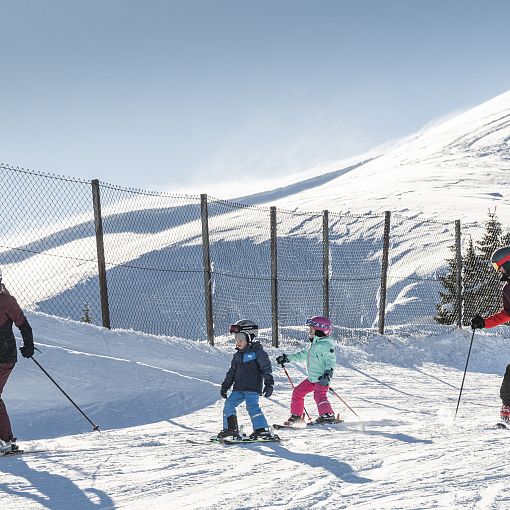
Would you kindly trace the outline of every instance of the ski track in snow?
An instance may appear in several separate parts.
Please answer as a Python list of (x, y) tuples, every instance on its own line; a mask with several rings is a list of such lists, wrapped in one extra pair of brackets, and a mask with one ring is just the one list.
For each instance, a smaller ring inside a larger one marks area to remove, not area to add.
[[(347, 422), (338, 426), (277, 432), (288, 441), (278, 444), (258, 444), (231, 446), (214, 444), (192, 445), (185, 442), (185, 438), (206, 439), (221, 428), (222, 399), (197, 411), (160, 422), (136, 427), (43, 440), (26, 441), (22, 445), (28, 450), (48, 449), (42, 453), (0, 459), (0, 500), (2, 510), (35, 509), (147, 509), (217, 509), (427, 509), (438, 508), (507, 509), (510, 505), (507, 459), (510, 432), (492, 429), (497, 417), (500, 376), (494, 373), (469, 372), (456, 424), (452, 420), (463, 370), (428, 362), (413, 368), (361, 359), (357, 348), (352, 351), (352, 365), (338, 367), (334, 386), (361, 417), (361, 422), (331, 394), (331, 403)], [(287, 416), (291, 389), (282, 371), (275, 366), (276, 389), (273, 398), (261, 400), (269, 422), (280, 422)], [(249, 433), (251, 429), (245, 409), (240, 406), (240, 422)], [(289, 365), (290, 374), (296, 382), (302, 378), (300, 367)], [(310, 414), (316, 415), (315, 403), (309, 398), (306, 404)], [(209, 382), (195, 378), (196, 392)], [(82, 353), (71, 349), (63, 349), (70, 358)], [(342, 353), (348, 358), (349, 347), (342, 347)], [(148, 371), (155, 368), (142, 363)], [(118, 364), (131, 360), (117, 359)]]

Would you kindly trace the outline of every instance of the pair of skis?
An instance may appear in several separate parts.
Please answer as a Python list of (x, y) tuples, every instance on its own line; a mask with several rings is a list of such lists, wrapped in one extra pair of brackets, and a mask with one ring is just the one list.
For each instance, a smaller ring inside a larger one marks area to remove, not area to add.
[(259, 443), (278, 443), (282, 441), (281, 437), (275, 435), (271, 438), (261, 438), (253, 439), (248, 436), (244, 436), (240, 438), (228, 437), (218, 438), (220, 437), (214, 436), (210, 437), (208, 441), (200, 441), (187, 438), (186, 442), (193, 444), (216, 443), (226, 445), (252, 444)]

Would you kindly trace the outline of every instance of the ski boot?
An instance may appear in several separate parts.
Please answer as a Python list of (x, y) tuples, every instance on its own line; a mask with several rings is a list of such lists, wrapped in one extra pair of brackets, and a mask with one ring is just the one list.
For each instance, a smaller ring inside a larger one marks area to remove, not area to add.
[(336, 424), (341, 423), (344, 421), (332, 413), (325, 413), (320, 415), (317, 419), (312, 422), (312, 424)]
[(10, 454), (19, 450), (19, 446), (16, 443), (16, 437), (11, 440), (6, 442), (7, 441), (0, 440), (0, 455)]
[(268, 428), (260, 428), (256, 429), (250, 434), (249, 439), (254, 440), (279, 440), (280, 438), (276, 435), (271, 432)]
[(283, 424), (284, 426), (289, 427), (304, 425), (304, 415), (299, 415), (291, 414), (291, 415)]
[(506, 405), (502, 405), (501, 409), (500, 410), (500, 422), (496, 425), (500, 428), (505, 428), (510, 429), (510, 406)]
[(236, 414), (231, 416), (227, 417), (227, 429), (224, 429), (218, 433), (217, 438), (222, 439), (229, 437), (236, 439), (240, 439), (242, 438), (239, 431), (238, 423)]

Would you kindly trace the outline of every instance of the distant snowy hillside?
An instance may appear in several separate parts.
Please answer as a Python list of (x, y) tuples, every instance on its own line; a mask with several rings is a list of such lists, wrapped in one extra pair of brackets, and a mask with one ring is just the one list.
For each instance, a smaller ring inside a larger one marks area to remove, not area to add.
[[(284, 208), (299, 208), (305, 210), (323, 210), (361, 212), (386, 210), (441, 219), (448, 221), (459, 219), (470, 221), (484, 221), (488, 208), (496, 207), (499, 215), (510, 227), (510, 179), (508, 175), (510, 168), (510, 91), (483, 104), (421, 132), (403, 141), (396, 147), (366, 162), (329, 174), (329, 179), (323, 176), (315, 182), (311, 179), (305, 188), (286, 196), (285, 189), (267, 192), (268, 203)], [(261, 204), (262, 194), (258, 194), (257, 202)], [(278, 191), (283, 196), (277, 199)]]

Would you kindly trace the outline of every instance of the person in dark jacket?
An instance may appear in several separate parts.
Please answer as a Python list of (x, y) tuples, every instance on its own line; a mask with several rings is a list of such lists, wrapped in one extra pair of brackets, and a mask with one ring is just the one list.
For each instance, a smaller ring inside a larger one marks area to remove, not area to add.
[[(249, 438), (253, 439), (273, 437), (269, 429), (267, 421), (259, 405), (259, 396), (263, 395), (268, 399), (273, 392), (274, 380), (272, 374), (271, 363), (267, 354), (263, 349), (260, 343), (253, 341), (258, 333), (258, 326), (250, 320), (241, 320), (230, 326), (230, 333), (234, 334), (236, 345), (236, 352), (233, 357), (230, 367), (221, 386), (220, 395), (226, 399), (223, 414), (223, 429), (217, 437), (229, 437), (240, 438), (236, 409), (244, 400), (254, 429)], [(227, 398), (227, 392), (233, 385), (233, 390)]]
[(0, 268), (0, 453), (17, 450), (16, 440), (13, 435), (11, 425), (4, 402), (1, 397), (3, 389), (17, 361), (17, 351), (15, 338), (12, 329), (13, 322), (18, 327), (22, 335), (24, 344), (20, 349), (22, 356), (29, 359), (34, 353), (34, 347), (32, 329), (17, 302), (15, 298), (9, 294), (2, 282), (2, 274)]
[[(494, 267), (501, 275), (501, 281), (506, 282), (503, 288), (502, 293), (503, 308), (498, 312), (485, 318), (479, 315), (475, 315), (471, 321), (471, 325), (472, 329), (492, 328), (496, 326), (510, 322), (510, 246), (506, 246), (495, 251), (491, 257), (491, 262)], [(500, 389), (500, 397), (502, 401), (502, 406), (500, 412), (501, 423), (508, 428), (510, 428), (510, 363), (506, 369)]]

